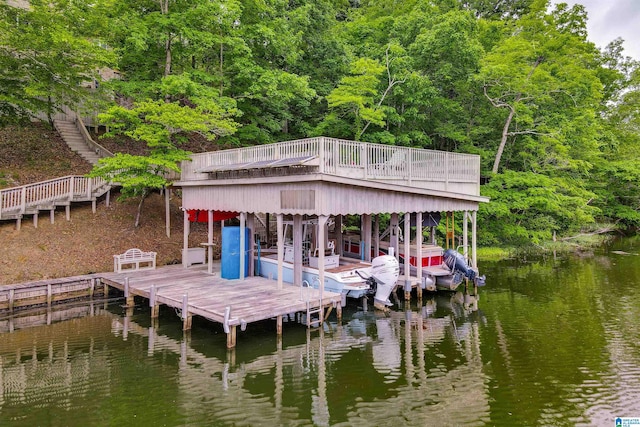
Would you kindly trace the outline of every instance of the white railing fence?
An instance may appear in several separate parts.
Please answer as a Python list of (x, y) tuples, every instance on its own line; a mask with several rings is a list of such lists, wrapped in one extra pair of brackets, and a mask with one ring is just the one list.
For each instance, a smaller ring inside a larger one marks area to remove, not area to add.
[(281, 159), (308, 156), (316, 156), (319, 160), (319, 172), (327, 174), (369, 180), (395, 180), (408, 185), (421, 185), (418, 183), (441, 183), (442, 188), (446, 189), (450, 183), (468, 184), (464, 188), (473, 188), (472, 194), (479, 195), (480, 157), (475, 155), (393, 146), (322, 137), (313, 138), (235, 149), (196, 154), (192, 155), (191, 160), (182, 163), (182, 181), (207, 179), (207, 174), (198, 171), (207, 167), (237, 165), (240, 170), (243, 164), (258, 162), (267, 162)]
[(5, 189), (0, 189), (0, 219), (8, 219), (27, 212), (38, 207), (54, 205), (60, 203), (79, 201), (88, 201), (105, 193), (108, 188), (108, 183), (101, 178), (91, 178), (80, 176), (67, 176), (37, 183)]

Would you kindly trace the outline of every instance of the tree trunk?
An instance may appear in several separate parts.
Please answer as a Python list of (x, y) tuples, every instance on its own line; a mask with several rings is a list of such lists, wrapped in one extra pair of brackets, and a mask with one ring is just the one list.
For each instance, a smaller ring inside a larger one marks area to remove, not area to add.
[[(165, 59), (164, 76), (170, 75), (171, 71), (171, 63), (172, 59), (171, 50), (171, 33), (167, 33), (167, 38), (165, 44), (165, 53), (166, 55)], [(169, 0), (160, 0), (159, 2), (162, 15), (168, 15), (169, 11), (168, 12), (169, 6)]]
[(168, 33), (167, 38), (165, 45), (166, 56), (165, 63), (164, 75), (165, 77), (170, 75), (171, 71), (171, 63), (172, 59), (171, 50), (171, 35), (169, 34)]
[(510, 111), (504, 126), (502, 133), (501, 141), (496, 154), (492, 171), (493, 174), (497, 174), (502, 155), (508, 138), (508, 132), (512, 121), (515, 114), (515, 109), (512, 107), (510, 107)]
[(145, 200), (148, 195), (149, 194), (147, 190), (145, 189), (142, 194), (138, 205), (134, 226), (134, 228), (138, 228), (140, 224), (140, 221), (143, 204)]
[[(503, 128), (501, 141), (497, 151), (492, 170), (493, 174), (497, 174), (502, 155), (508, 139), (510, 124), (512, 123), (515, 113), (516, 106), (522, 99), (522, 93), (518, 93), (512, 104), (505, 102), (497, 102), (496, 100), (489, 97), (485, 88), (485, 95), (495, 107), (507, 107), (510, 111)], [(544, 57), (539, 56), (536, 60), (528, 74), (525, 81), (529, 81), (533, 73), (540, 64), (544, 61)]]

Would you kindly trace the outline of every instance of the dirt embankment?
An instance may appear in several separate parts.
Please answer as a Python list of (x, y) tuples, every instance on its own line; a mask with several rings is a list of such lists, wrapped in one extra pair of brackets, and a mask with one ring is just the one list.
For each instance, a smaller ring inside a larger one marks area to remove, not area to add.
[[(133, 228), (138, 200), (118, 201), (117, 194), (112, 194), (110, 206), (106, 206), (104, 197), (99, 201), (96, 213), (92, 213), (91, 204), (71, 205), (71, 221), (66, 221), (64, 207), (59, 207), (55, 212), (55, 221), (52, 225), (49, 220), (49, 211), (41, 211), (37, 230), (30, 216), (23, 218), (21, 230), (17, 232), (15, 221), (0, 221), (0, 285), (37, 280), (70, 276), (103, 271), (111, 271), (113, 267), (113, 256), (134, 247), (147, 251), (157, 251), (159, 265), (180, 262), (183, 242), (183, 216), (178, 195), (174, 194), (170, 202), (171, 237), (166, 236), (164, 198), (159, 194), (152, 194), (144, 203), (142, 220), (139, 228)], [(11, 187), (67, 175), (87, 173), (92, 167), (67, 147), (59, 136), (45, 125), (39, 124), (27, 129), (11, 128), (0, 129), (0, 188)], [(207, 239), (206, 224), (194, 223), (191, 228), (190, 246), (197, 246)]]
[[(180, 263), (183, 240), (183, 212), (179, 209), (180, 201), (176, 196), (171, 201), (171, 237), (166, 237), (163, 196), (154, 193), (145, 202), (141, 226), (137, 228), (133, 227), (137, 205), (135, 201), (115, 201), (113, 196), (110, 206), (106, 206), (104, 198), (100, 201), (94, 215), (89, 204), (71, 206), (71, 221), (66, 221), (64, 208), (56, 209), (54, 225), (50, 223), (48, 211), (41, 212), (36, 230), (30, 217), (24, 218), (20, 232), (16, 230), (15, 221), (0, 222), (0, 284), (6, 284), (77, 275), (103, 271), (111, 271), (113, 267), (113, 256), (134, 247), (158, 253), (158, 265)], [(190, 245), (195, 246), (207, 240), (206, 229), (203, 224), (194, 223), (191, 228)]]

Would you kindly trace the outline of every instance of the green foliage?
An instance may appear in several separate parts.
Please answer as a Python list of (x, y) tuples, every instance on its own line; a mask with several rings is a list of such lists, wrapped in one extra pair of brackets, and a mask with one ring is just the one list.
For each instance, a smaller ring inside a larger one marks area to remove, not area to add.
[(340, 114), (348, 115), (354, 121), (353, 130), (354, 139), (359, 141), (363, 131), (363, 122), (370, 122), (383, 127), (385, 114), (383, 109), (377, 107), (375, 103), (378, 92), (380, 81), (379, 77), (383, 72), (385, 68), (376, 61), (368, 58), (359, 58), (351, 65), (351, 75), (342, 78), (339, 85), (326, 97), (330, 109), (334, 109)]
[(98, 77), (97, 70), (113, 61), (113, 55), (91, 38), (92, 34), (82, 33), (83, 25), (78, 25), (76, 20), (79, 14), (85, 14), (87, 20), (92, 20), (95, 16), (92, 10), (85, 8), (83, 4), (64, 2), (48, 2), (31, 0), (29, 9), (12, 7), (5, 4), (0, 4), (0, 75), (0, 123), (21, 122), (27, 117), (43, 112), (50, 118), (63, 106), (74, 106), (90, 95), (81, 85)]
[(639, 63), (625, 56), (621, 39), (600, 50), (587, 40), (585, 7), (560, 3), (550, 8), (548, 0), (384, 1), (349, 2), (344, 0), (291, 1), (225, 0), (101, 0), (81, 2), (35, 0), (29, 11), (0, 4), (0, 124), (26, 120), (33, 111), (55, 112), (60, 104), (74, 104), (87, 96), (80, 83), (93, 78), (98, 68), (113, 62), (123, 79), (100, 83), (121, 105), (99, 108), (112, 133), (121, 133), (149, 144), (152, 154), (147, 158), (117, 157), (103, 164), (102, 176), (115, 178), (139, 193), (168, 184), (165, 177), (185, 155), (180, 144), (195, 131), (216, 144), (243, 146), (320, 135), (406, 146), (480, 154), (482, 173), (489, 182), (481, 190), (493, 200), (481, 208), (483, 242), (493, 244), (523, 244), (574, 233), (595, 220), (619, 222), (629, 227), (640, 227), (640, 139)]
[(576, 182), (566, 178), (554, 178), (530, 172), (521, 172), (507, 171), (493, 177), (490, 182), (483, 187), (483, 195), (491, 197), (491, 203), (481, 205), (479, 216), (486, 227), (482, 227), (480, 238), (483, 244), (494, 245), (504, 243), (516, 245), (537, 244), (552, 238), (555, 231), (560, 235), (577, 231), (586, 224), (593, 223), (600, 210), (590, 204), (595, 195), (583, 188)]
[[(113, 157), (102, 159), (92, 172), (90, 176), (98, 176), (122, 185), (125, 196), (136, 196), (145, 195), (148, 189), (160, 189), (170, 184), (170, 172), (179, 172), (178, 162), (188, 159), (189, 153), (179, 148), (180, 144), (186, 140), (188, 134), (197, 133), (212, 141), (220, 137), (234, 133), (238, 126), (233, 117), (239, 112), (234, 108), (225, 108), (211, 97), (210, 89), (195, 82), (186, 74), (178, 76), (169, 75), (160, 81), (160, 96), (165, 100), (148, 100), (135, 103), (133, 107), (129, 109), (116, 105), (108, 109), (106, 113), (99, 115), (99, 121), (111, 129), (105, 136), (123, 134), (140, 141), (144, 141), (151, 150), (150, 156), (134, 156), (121, 153)], [(224, 100), (227, 104), (232, 103), (228, 100)]]

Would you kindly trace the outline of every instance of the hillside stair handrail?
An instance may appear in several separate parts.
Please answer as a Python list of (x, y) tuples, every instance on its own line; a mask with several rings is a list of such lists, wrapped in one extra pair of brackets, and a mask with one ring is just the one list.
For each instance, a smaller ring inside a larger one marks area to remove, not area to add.
[(82, 118), (76, 113), (74, 122), (77, 128), (81, 134), (85, 142), (96, 154), (102, 158), (107, 157), (112, 157), (115, 155), (104, 147), (93, 140), (88, 131)]
[(90, 201), (94, 200), (110, 190), (110, 184), (102, 178), (93, 178), (81, 176), (66, 176), (62, 177), (16, 187), (0, 189), (0, 220), (15, 219), (25, 214), (36, 213), (41, 209), (46, 209), (58, 205), (64, 205), (71, 202)]

